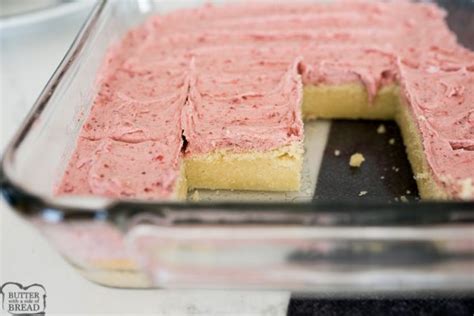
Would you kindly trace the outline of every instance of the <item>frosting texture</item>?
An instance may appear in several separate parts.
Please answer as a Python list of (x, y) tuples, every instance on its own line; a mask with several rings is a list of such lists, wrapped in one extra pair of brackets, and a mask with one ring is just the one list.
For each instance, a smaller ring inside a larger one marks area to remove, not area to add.
[[(366, 87), (370, 101), (383, 86), (394, 83), (402, 85), (402, 96), (406, 101), (423, 138), (424, 151), (434, 177), (453, 197), (464, 196), (469, 179), (474, 179), (474, 53), (460, 46), (444, 20), (445, 12), (433, 4), (392, 1), (383, 2), (355, 0), (326, 3), (251, 3), (216, 6), (207, 5), (196, 9), (183, 9), (164, 15), (153, 16), (142, 25), (128, 32), (122, 41), (110, 49), (99, 76), (99, 92), (81, 132), (77, 147), (58, 190), (62, 194), (96, 194), (117, 197), (162, 198), (171, 196), (179, 174), (181, 160), (188, 155), (203, 154), (218, 150), (237, 152), (263, 151), (303, 141), (303, 129), (300, 110), (303, 85), (359, 83)], [(114, 166), (106, 170), (104, 164)]]

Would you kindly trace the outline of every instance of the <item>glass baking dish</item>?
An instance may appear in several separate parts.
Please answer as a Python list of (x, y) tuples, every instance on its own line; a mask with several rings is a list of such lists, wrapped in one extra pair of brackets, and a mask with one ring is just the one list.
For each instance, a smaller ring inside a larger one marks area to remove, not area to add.
[(174, 288), (178, 287), (284, 289), (306, 292), (347, 294), (376, 292), (401, 293), (424, 291), (474, 291), (474, 202), (456, 202), (416, 201), (416, 186), (408, 203), (354, 198), (325, 198), (323, 192), (330, 190), (321, 179), (339, 177), (330, 173), (320, 173), (311, 167), (324, 156), (331, 166), (331, 143), (311, 141), (328, 133), (329, 122), (315, 122), (306, 124), (306, 157), (303, 190), (294, 194), (248, 193), (236, 192), (201, 192), (201, 201), (171, 202), (122, 201), (95, 197), (55, 197), (53, 187), (64, 166), (92, 100), (96, 73), (107, 48), (121, 37), (128, 29), (141, 22), (152, 13), (169, 11), (184, 6), (196, 5), (203, 1), (147, 1), (122, 0), (98, 2), (69, 50), (4, 154), (1, 169), (1, 188), (4, 197), (23, 217), (38, 228), (57, 248), (62, 255), (88, 279), (107, 286), (134, 288)]

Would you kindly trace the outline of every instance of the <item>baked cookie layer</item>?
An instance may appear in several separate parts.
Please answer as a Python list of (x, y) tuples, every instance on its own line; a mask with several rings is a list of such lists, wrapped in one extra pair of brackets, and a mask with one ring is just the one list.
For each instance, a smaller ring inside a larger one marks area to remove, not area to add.
[(288, 146), (264, 152), (257, 152), (235, 153), (223, 151), (215, 152), (208, 154), (193, 155), (185, 158), (186, 172), (187, 181), (190, 188), (214, 189), (249, 190), (268, 191), (296, 191), (300, 189), (301, 174), (304, 150), (301, 141)]
[(308, 85), (304, 87), (304, 96), (303, 100), (302, 113), (305, 120), (318, 119), (330, 119), (334, 118), (343, 119), (375, 119), (390, 120), (394, 118), (396, 109), (399, 103), (398, 96), (398, 87), (394, 85), (385, 86), (379, 90), (372, 103), (368, 102), (368, 94), (366, 88), (360, 84), (346, 84), (342, 85)]

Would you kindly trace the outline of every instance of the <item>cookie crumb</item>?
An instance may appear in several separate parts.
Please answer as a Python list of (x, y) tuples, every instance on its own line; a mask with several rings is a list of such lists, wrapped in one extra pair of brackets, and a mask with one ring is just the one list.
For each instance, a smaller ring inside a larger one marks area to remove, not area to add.
[(362, 196), (366, 195), (368, 192), (369, 191), (360, 191), (359, 193), (359, 197)]
[(340, 150), (335, 150), (334, 153), (335, 156), (340, 156), (340, 152), (341, 154)]
[(384, 124), (381, 124), (377, 129), (377, 133), (380, 134), (385, 134), (386, 132), (386, 128)]
[(349, 164), (351, 167), (355, 167), (359, 168), (365, 160), (364, 156), (360, 153), (355, 153), (350, 157), (350, 161)]
[(192, 195), (191, 197), (192, 201), (196, 202), (199, 201), (200, 201), (200, 196), (198, 191), (196, 190), (195, 190)]
[(395, 143), (395, 139), (394, 138), (390, 138), (389, 140), (389, 144), (392, 145), (396, 144)]
[(406, 203), (408, 202), (408, 198), (407, 200), (406, 196), (402, 195), (401, 197), (400, 195), (400, 201)]

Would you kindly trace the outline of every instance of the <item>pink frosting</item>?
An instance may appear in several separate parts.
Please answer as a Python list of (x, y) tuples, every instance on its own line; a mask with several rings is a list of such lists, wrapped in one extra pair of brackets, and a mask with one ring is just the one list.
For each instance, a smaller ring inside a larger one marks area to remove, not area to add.
[[(110, 50), (99, 77), (100, 88), (89, 117), (84, 125), (78, 146), (58, 192), (73, 194), (89, 193), (112, 196), (129, 196), (143, 198), (157, 198), (169, 196), (179, 171), (179, 162), (183, 155), (200, 154), (222, 149), (238, 152), (253, 150), (266, 150), (301, 141), (303, 137), (300, 107), (303, 84), (326, 84), (361, 83), (366, 87), (371, 101), (381, 87), (393, 83), (401, 83), (404, 96), (410, 106), (422, 135), (425, 153), (435, 178), (454, 196), (462, 195), (459, 180), (474, 178), (473, 137), (473, 53), (459, 46), (444, 22), (445, 12), (431, 4), (416, 4), (406, 1), (373, 2), (355, 0), (321, 4), (307, 3), (286, 4), (252, 3), (180, 10), (166, 15), (156, 16), (129, 32), (124, 39)], [(114, 162), (114, 170), (99, 170), (100, 163), (107, 159)], [(139, 173), (148, 168), (155, 178), (141, 177)], [(164, 160), (156, 165), (150, 164), (157, 152)], [(140, 146), (154, 147), (149, 156), (139, 150)], [(87, 157), (87, 167), (77, 167), (81, 157)], [(150, 183), (159, 183), (150, 193)], [(137, 178), (131, 183), (125, 184), (127, 178)], [(183, 148), (182, 134), (188, 145)], [(114, 149), (104, 151), (104, 146)], [(103, 173), (105, 180), (98, 179)]]
[(422, 66), (415, 68), (410, 65), (400, 64), (403, 94), (405, 98), (411, 106), (411, 111), (416, 119), (422, 137), (425, 154), (433, 173), (438, 181), (454, 196), (469, 196), (472, 192), (464, 192), (461, 184), (466, 179), (474, 179), (474, 72), (463, 67), (456, 70), (444, 71), (435, 66)]
[(84, 195), (90, 194), (113, 197), (132, 198), (165, 198), (171, 196), (175, 189), (175, 184), (179, 174), (180, 160), (180, 146), (175, 144), (165, 144), (160, 142), (148, 141), (133, 143), (118, 141), (106, 138), (95, 141), (89, 140), (81, 137), (78, 142), (76, 150), (71, 159), (59, 188), (60, 193)]
[[(223, 59), (217, 59), (213, 58), (215, 50), (211, 53), (206, 50), (201, 52), (194, 57), (190, 87), (190, 92), (183, 117), (184, 135), (189, 143), (186, 150), (187, 154), (206, 153), (218, 149), (230, 149), (235, 152), (251, 149), (266, 150), (279, 147), (294, 141), (300, 141), (303, 136), (303, 127), (300, 110), (302, 95), (302, 86), (301, 77), (297, 74), (298, 59), (289, 65), (279, 59), (269, 58), (269, 54), (258, 49), (244, 50), (226, 47), (221, 50), (221, 56), (227, 56)], [(243, 69), (247, 69), (244, 75), (237, 75)]]

